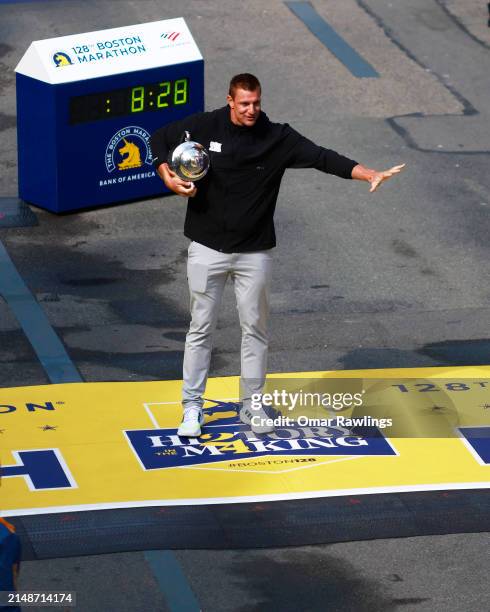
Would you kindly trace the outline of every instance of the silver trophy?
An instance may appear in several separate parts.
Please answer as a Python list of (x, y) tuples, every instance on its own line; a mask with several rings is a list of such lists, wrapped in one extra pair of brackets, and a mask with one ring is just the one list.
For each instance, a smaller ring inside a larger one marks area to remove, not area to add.
[(183, 180), (193, 182), (202, 179), (208, 171), (210, 163), (209, 155), (206, 149), (200, 144), (191, 140), (189, 131), (185, 131), (183, 142), (170, 152), (168, 159), (168, 164), (173, 171)]

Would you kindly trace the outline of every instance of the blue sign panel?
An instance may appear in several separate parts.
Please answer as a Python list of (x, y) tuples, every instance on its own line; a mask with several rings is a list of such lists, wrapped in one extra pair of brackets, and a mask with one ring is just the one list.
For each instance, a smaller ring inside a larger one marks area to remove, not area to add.
[(129, 442), (144, 469), (149, 470), (194, 465), (200, 465), (269, 455), (294, 456), (391, 456), (397, 453), (376, 427), (365, 428), (350, 435), (334, 428), (316, 427), (314, 431), (310, 428), (277, 428), (273, 438), (258, 437), (243, 423), (204, 426), (202, 435), (198, 438), (189, 438), (178, 436), (176, 429), (158, 429), (125, 431)]
[(460, 427), (459, 430), (464, 438), (468, 447), (477, 461), (483, 465), (490, 465), (490, 427), (479, 426), (477, 427)]

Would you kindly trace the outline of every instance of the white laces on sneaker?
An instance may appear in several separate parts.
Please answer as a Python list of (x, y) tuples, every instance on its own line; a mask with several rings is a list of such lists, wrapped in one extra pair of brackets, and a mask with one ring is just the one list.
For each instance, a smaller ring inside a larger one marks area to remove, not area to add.
[(188, 407), (190, 408), (185, 408), (183, 416), (183, 421), (181, 421), (185, 423), (192, 422), (197, 422), (202, 424), (203, 418), (202, 409), (195, 407)]

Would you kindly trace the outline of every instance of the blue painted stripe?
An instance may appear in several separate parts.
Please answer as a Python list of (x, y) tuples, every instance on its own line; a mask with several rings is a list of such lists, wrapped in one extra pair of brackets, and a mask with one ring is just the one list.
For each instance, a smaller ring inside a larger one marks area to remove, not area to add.
[(183, 572), (181, 566), (172, 552), (168, 551), (145, 551), (145, 557), (153, 572), (171, 612), (200, 612), (201, 608)]
[(347, 67), (354, 76), (363, 78), (366, 77), (379, 77), (377, 71), (354, 50), (316, 11), (310, 2), (288, 1), (284, 3), (332, 53)]
[(1, 241), (0, 242), (0, 292), (11, 309), (26, 335), (51, 382), (52, 383), (83, 382), (82, 377), (70, 359), (62, 343), (53, 329), (46, 315), (26, 285), (14, 265)]
[(0, 0), (0, 5), (5, 4), (26, 3), (34, 3), (32, 4), (40, 3), (48, 1), (55, 1), (53, 0)]

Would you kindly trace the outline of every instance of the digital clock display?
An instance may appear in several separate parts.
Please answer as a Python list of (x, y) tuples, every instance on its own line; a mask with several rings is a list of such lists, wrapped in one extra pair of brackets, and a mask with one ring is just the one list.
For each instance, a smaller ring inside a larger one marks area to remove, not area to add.
[(145, 85), (128, 87), (107, 92), (90, 94), (71, 98), (69, 106), (69, 121), (70, 125), (97, 121), (105, 119), (127, 115), (133, 115), (143, 112), (157, 111), (189, 104), (190, 100), (189, 81), (188, 77)]

